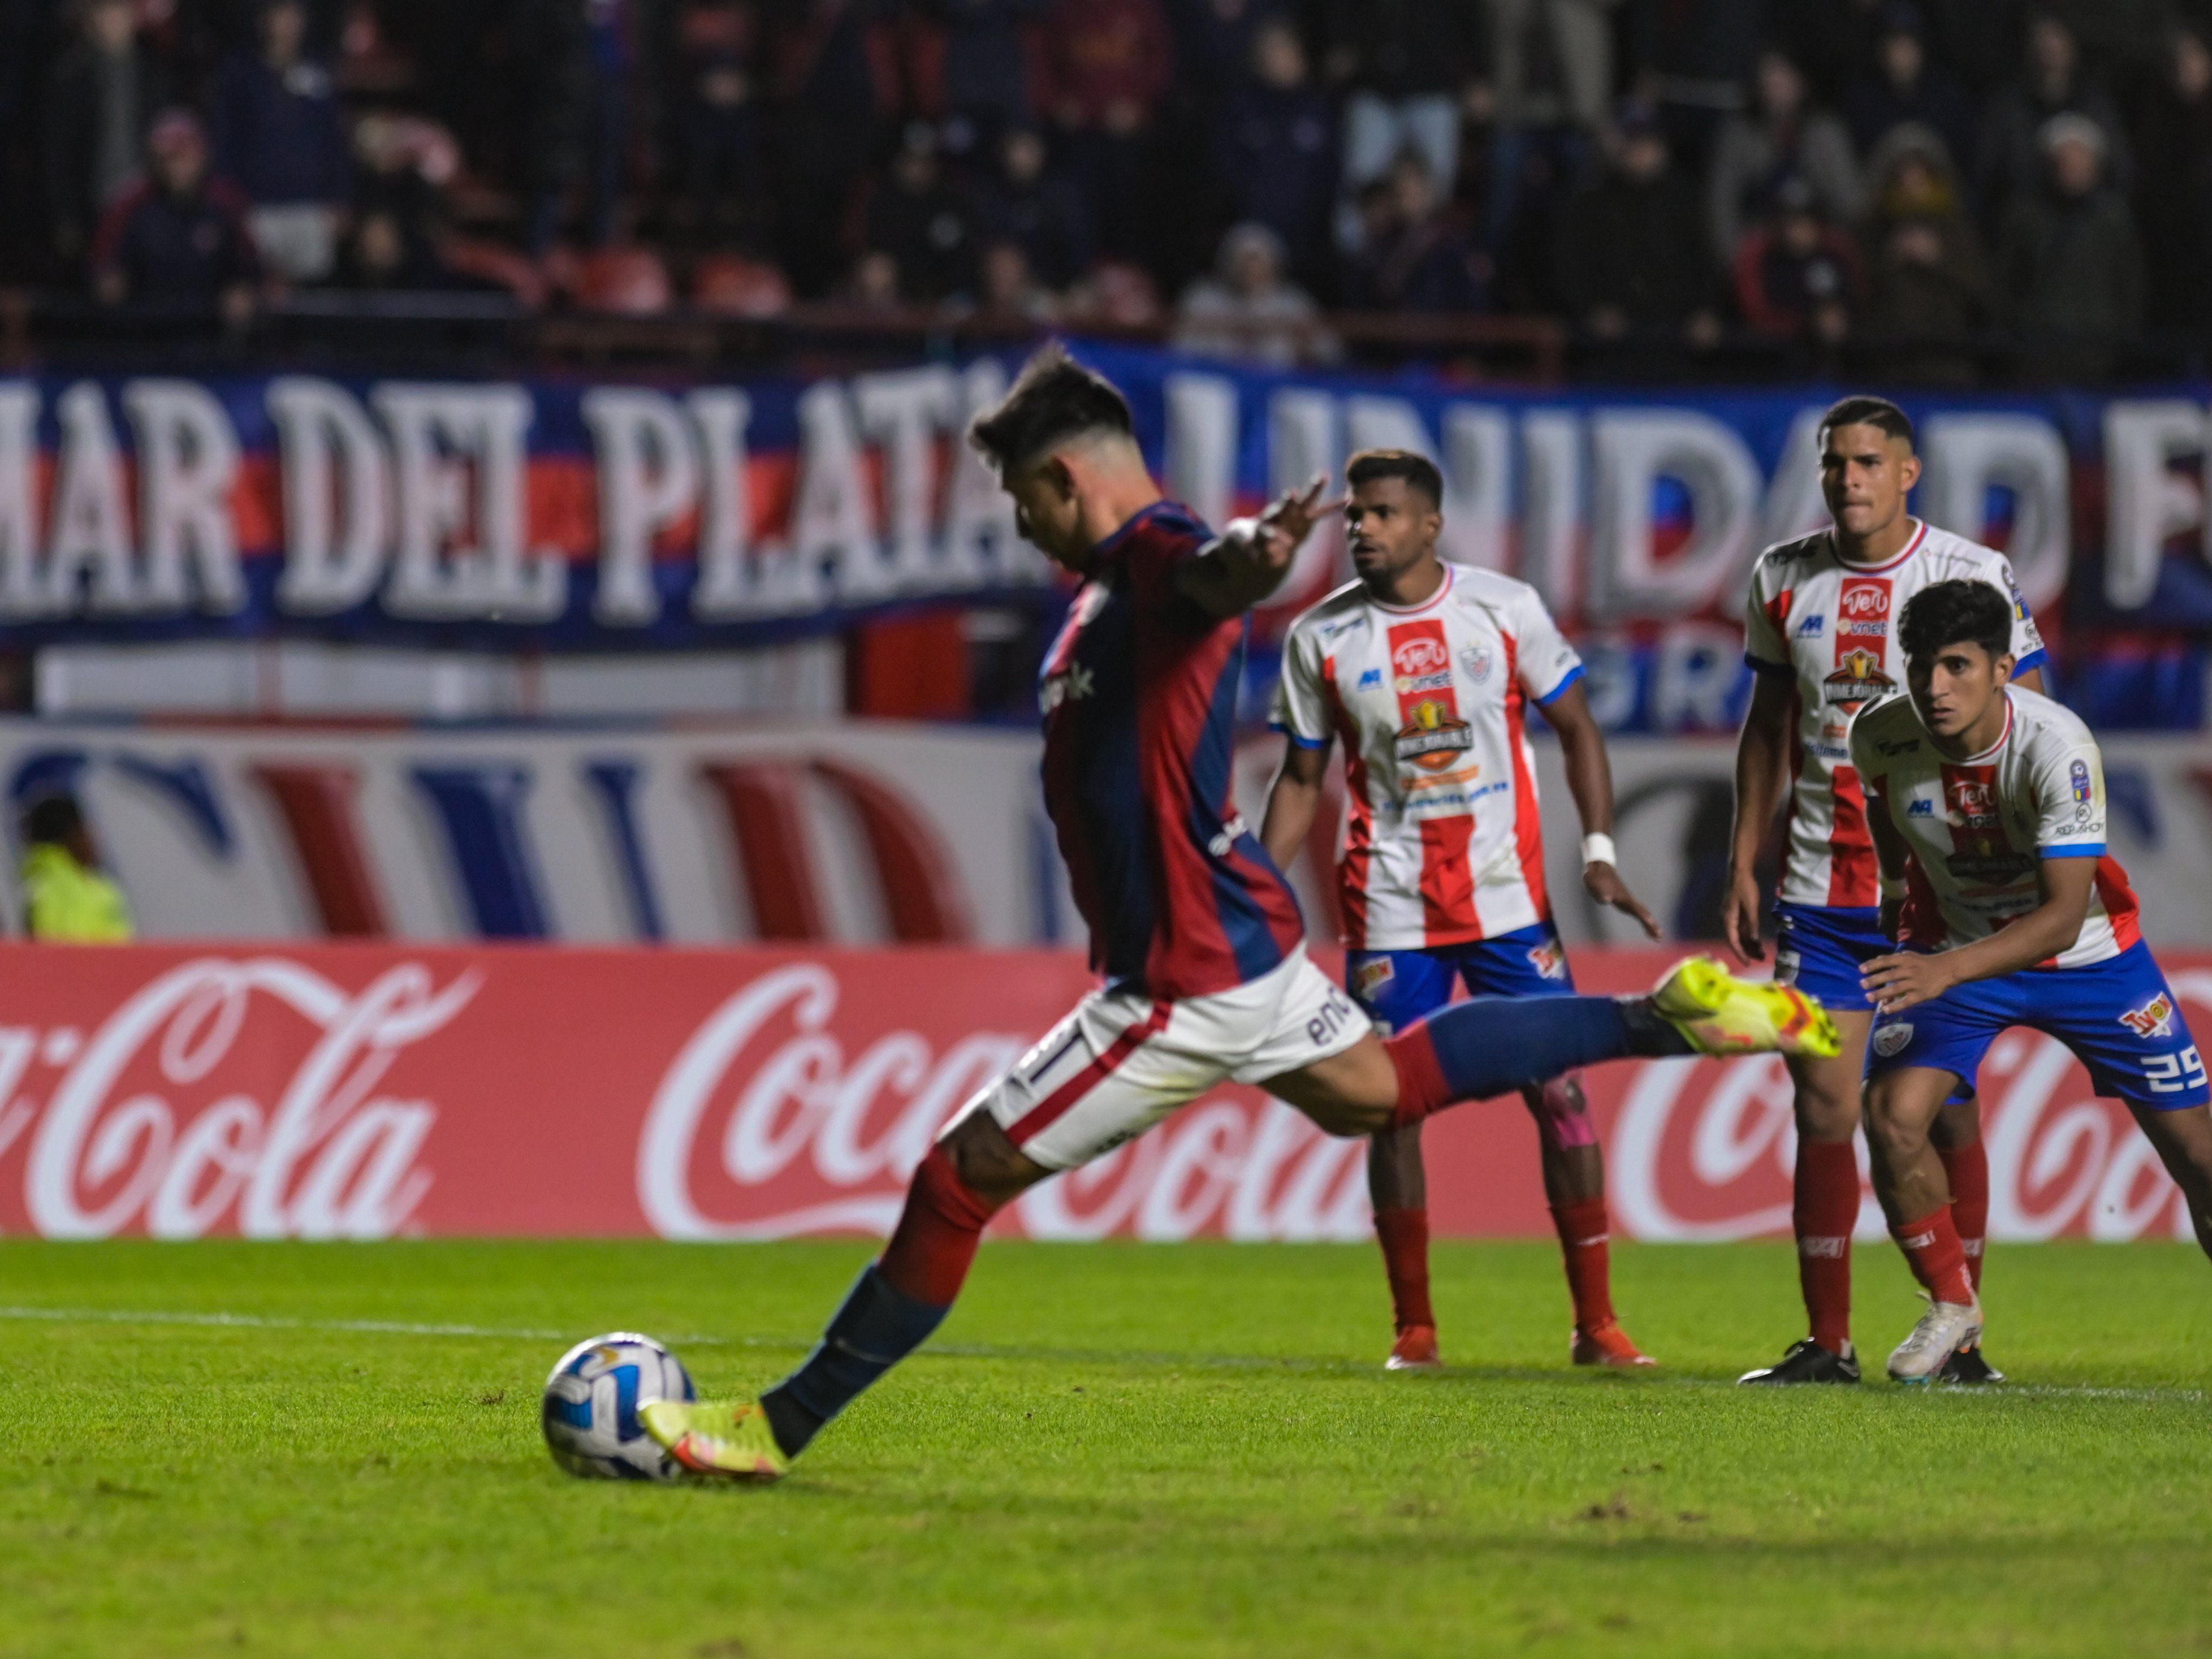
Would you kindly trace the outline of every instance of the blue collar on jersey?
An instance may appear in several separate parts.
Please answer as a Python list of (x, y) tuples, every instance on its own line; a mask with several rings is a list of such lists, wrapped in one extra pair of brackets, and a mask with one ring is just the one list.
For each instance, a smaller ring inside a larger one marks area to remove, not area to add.
[(1204, 538), (1209, 533), (1203, 521), (1188, 507), (1163, 497), (1140, 510), (1092, 547), (1088, 568), (1095, 570), (1100, 564), (1121, 553), (1140, 527), (1156, 524), (1170, 529), (1192, 531)]

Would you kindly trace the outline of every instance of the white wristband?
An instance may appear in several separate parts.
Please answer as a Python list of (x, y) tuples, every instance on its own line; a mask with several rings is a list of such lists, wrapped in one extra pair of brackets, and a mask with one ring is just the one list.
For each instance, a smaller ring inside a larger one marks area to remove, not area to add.
[(1617, 853), (1613, 839), (1608, 834), (1586, 834), (1583, 840), (1583, 854), (1585, 866), (1598, 863), (1617, 865)]

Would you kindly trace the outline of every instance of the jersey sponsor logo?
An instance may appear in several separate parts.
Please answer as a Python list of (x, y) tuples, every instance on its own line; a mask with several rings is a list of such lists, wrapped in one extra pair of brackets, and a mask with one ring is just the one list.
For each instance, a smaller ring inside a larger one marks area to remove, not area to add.
[(2085, 761), (2076, 757), (2070, 763), (2069, 776), (2071, 796), (2075, 802), (2084, 804), (2091, 802), (2094, 793), (2094, 787), (2089, 769)]
[(1456, 754), (1474, 747), (1474, 735), (1471, 726), (1444, 705), (1431, 699), (1415, 704), (1395, 742), (1398, 759), (1433, 773), (1453, 766)]
[(2001, 832), (1978, 832), (1959, 837), (1955, 850), (1945, 857), (1946, 868), (1963, 885), (2003, 887), (2034, 875), (2039, 864), (2034, 855), (2013, 848)]
[(2118, 1016), (2118, 1021), (2138, 1037), (2145, 1039), (2170, 1036), (2174, 1028), (2174, 1009), (2171, 996), (2162, 989), (2159, 994), (2137, 1007), (2128, 1010)]
[(1815, 612), (1806, 617), (1799, 624), (1796, 631), (1796, 637), (1802, 639), (1816, 639), (1823, 637), (1826, 621), (1825, 613)]
[(1875, 746), (1879, 753), (1886, 758), (1917, 751), (1921, 745), (1917, 737), (1901, 739), (1877, 741)]
[(1883, 672), (1881, 655), (1862, 647), (1840, 653), (1837, 668), (1823, 681), (1822, 701), (1852, 712), (1866, 703), (1885, 696), (1895, 690), (1895, 682)]
[(1401, 696), (1431, 691), (1447, 690), (1452, 686), (1452, 677), (1448, 672), (1415, 676), (1401, 675), (1395, 682), (1395, 690)]
[(1041, 690), (1040, 702), (1042, 712), (1048, 715), (1065, 702), (1079, 701), (1091, 696), (1095, 689), (1093, 671), (1078, 663), (1063, 672), (1054, 674), (1046, 679)]
[(1988, 830), (1997, 826), (1997, 808), (1994, 781), (1985, 777), (1952, 774), (1947, 771), (1944, 784), (1948, 805), (1954, 824), (1970, 830)]
[(1232, 816), (1207, 843), (1207, 852), (1216, 859), (1226, 858), (1238, 839), (1249, 833), (1249, 826), (1243, 816), (1239, 813)]
[(1890, 583), (1884, 580), (1865, 578), (1846, 578), (1842, 585), (1837, 606), (1839, 621), (1845, 623), (1886, 621), (1890, 613), (1892, 592)]
[(1493, 665), (1493, 653), (1489, 647), (1479, 644), (1470, 644), (1462, 647), (1459, 654), (1459, 661), (1463, 671), (1473, 684), (1480, 685), (1486, 682)]
[(1899, 1022), (1878, 1027), (1873, 1033), (1872, 1044), (1877, 1054), (1884, 1058), (1894, 1057), (1906, 1047), (1912, 1038), (1914, 1027), (1911, 1022)]
[(1382, 671), (1378, 667), (1369, 667), (1359, 677), (1355, 689), (1362, 690), (1380, 688), (1382, 683)]
[(1449, 655), (1441, 639), (1424, 633), (1394, 641), (1391, 661), (1396, 672), (1402, 676), (1420, 676), (1449, 672)]
[(1528, 961), (1539, 975), (1547, 980), (1563, 980), (1565, 975), (1565, 961), (1563, 951), (1558, 947), (1549, 945), (1539, 945), (1530, 948), (1526, 954)]

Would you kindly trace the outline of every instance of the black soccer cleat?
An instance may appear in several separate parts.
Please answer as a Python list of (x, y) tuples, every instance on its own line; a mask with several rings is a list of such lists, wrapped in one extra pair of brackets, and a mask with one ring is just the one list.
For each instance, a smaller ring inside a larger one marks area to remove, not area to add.
[(2007, 1380), (2005, 1375), (1989, 1363), (1978, 1345), (1957, 1350), (1937, 1374), (1938, 1383), (1964, 1386), (1984, 1386), (2002, 1383)]
[(1795, 1342), (1778, 1364), (1745, 1373), (1738, 1381), (1744, 1385), (1856, 1384), (1861, 1381), (1861, 1370), (1855, 1353), (1847, 1346), (1844, 1353), (1835, 1353), (1808, 1338)]

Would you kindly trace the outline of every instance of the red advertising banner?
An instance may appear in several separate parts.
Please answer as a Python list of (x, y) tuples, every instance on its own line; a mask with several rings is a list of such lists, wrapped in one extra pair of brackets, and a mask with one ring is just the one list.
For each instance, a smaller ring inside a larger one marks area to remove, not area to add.
[[(0, 1230), (53, 1237), (649, 1236), (726, 1240), (888, 1231), (907, 1176), (948, 1115), (1034, 1041), (1090, 987), (1080, 960), (1066, 954), (937, 950), (714, 951), (364, 945), (0, 946)], [(1354, 1239), (1368, 1230), (1361, 1144), (1331, 1139), (1256, 1091), (1224, 1085), (1104, 1161), (1033, 1190), (996, 1224), (1033, 1238)], [(1722, 1239), (1787, 1231), (1793, 1149), (1787, 1078), (1776, 1060), (1620, 1062), (1585, 1079), (1606, 1140), (1617, 1230), (1644, 1239)], [(2119, 1107), (2092, 1097), (2085, 1074), (2054, 1042), (2014, 1030), (1993, 1047), (1980, 1079), (1992, 1174), (1991, 1235), (2001, 1237), (2189, 1236), (2177, 1194)], [(1510, 1099), (1462, 1107), (1428, 1126), (1432, 1219), (1442, 1235), (1546, 1234), (1534, 1128)], [(1666, 952), (1582, 952), (1575, 965), (1585, 989), (1618, 992), (1650, 983)], [(2212, 1024), (2212, 957), (2173, 955), (2166, 963), (2183, 1004)], [(1870, 1198), (1861, 1226), (1880, 1233)]]

